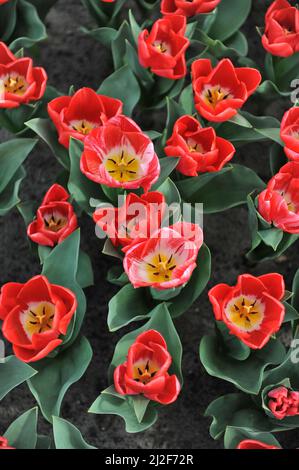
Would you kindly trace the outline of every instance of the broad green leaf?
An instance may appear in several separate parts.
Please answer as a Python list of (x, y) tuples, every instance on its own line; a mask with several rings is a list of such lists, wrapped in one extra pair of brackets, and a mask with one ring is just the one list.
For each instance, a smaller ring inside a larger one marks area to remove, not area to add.
[(117, 30), (114, 29), (109, 27), (102, 27), (91, 30), (86, 29), (88, 28), (83, 27), (82, 26), (81, 31), (90, 36), (96, 40), (100, 42), (105, 46), (110, 48), (111, 46), (112, 41), (116, 38), (117, 34)]
[(124, 65), (113, 73), (103, 81), (101, 85), (98, 90), (98, 93), (106, 95), (112, 97), (120, 99), (124, 104), (124, 114), (130, 116), (132, 113), (134, 108), (138, 102), (141, 94), (139, 85), (133, 73), (130, 69), (128, 65)]
[(70, 386), (79, 380), (85, 372), (92, 358), (92, 350), (88, 340), (84, 337), (80, 337), (67, 349), (60, 352), (54, 359), (48, 358), (35, 364), (38, 372), (35, 376), (28, 381), (28, 385), (38, 404), (45, 419), (52, 423), (52, 416), (59, 416), (63, 398)]
[(276, 446), (280, 448), (281, 447), (279, 443), (272, 434), (263, 432), (257, 432), (247, 428), (240, 428), (232, 426), (228, 426), (225, 431), (224, 440), (224, 445), (226, 449), (236, 449), (239, 443), (244, 440), (256, 440), (266, 444)]
[(160, 164), (160, 174), (158, 179), (156, 183), (152, 186), (151, 191), (157, 191), (166, 180), (178, 164), (179, 158), (173, 157), (164, 157), (159, 160)]
[(12, 390), (16, 387), (32, 377), (38, 372), (27, 364), (21, 361), (14, 356), (9, 356), (0, 361), (0, 401)]
[(148, 406), (150, 402), (150, 400), (146, 398), (142, 395), (137, 395), (132, 397), (132, 401), (134, 409), (137, 419), (140, 424), (143, 420)]
[(0, 193), (4, 190), (10, 181), (37, 143), (37, 139), (28, 139), (21, 138), (17, 139), (13, 139), (0, 144)]
[(7, 42), (13, 33), (13, 32), (15, 28), (17, 16), (16, 11), (16, 6), (17, 0), (10, 0), (9, 2), (2, 5), (1, 4), (0, 27), (0, 36), (2, 41)]
[(233, 417), (236, 412), (241, 409), (254, 405), (249, 395), (246, 395), (242, 393), (232, 393), (220, 397), (210, 403), (205, 412), (205, 416), (208, 416), (213, 418), (212, 422), (210, 426), (210, 434), (212, 438), (216, 440), (220, 438), (223, 434), (227, 426), (232, 423)]
[(124, 326), (125, 326), (134, 321), (142, 320), (148, 317), (153, 307), (153, 301), (148, 290), (144, 288), (135, 289), (130, 283), (120, 289), (117, 294), (112, 297), (108, 305), (108, 316), (107, 320), (109, 331), (113, 332)]
[(40, 17), (43, 19), (45, 18), (50, 9), (54, 6), (57, 1), (58, 0), (30, 0), (30, 4), (31, 2), (36, 8)]
[(83, 143), (75, 139), (71, 138), (69, 150), (70, 156), (70, 172), (68, 185), (68, 189), (70, 193), (80, 207), (86, 212), (90, 215), (93, 213), (93, 209), (90, 206), (90, 199), (105, 199), (105, 198), (101, 189), (101, 185), (97, 184), (90, 180), (81, 172), (80, 167), (80, 163), (81, 157), (83, 150)]
[(52, 122), (48, 119), (35, 118), (30, 120), (31, 121), (26, 122), (26, 126), (37, 134), (50, 148), (52, 152), (62, 166), (68, 170), (70, 166), (70, 162), (69, 157), (67, 150), (63, 146), (59, 144), (58, 139), (58, 135), (55, 127)]
[(45, 26), (39, 17), (35, 7), (29, 2), (25, 0), (18, 0), (17, 9), (17, 19), (16, 26), (13, 33), (13, 40), (10, 44), (10, 48), (14, 50), (18, 50), (22, 47), (28, 48), (33, 46), (37, 42), (39, 42), (46, 39), (47, 37)]
[(9, 427), (3, 436), (8, 440), (10, 446), (16, 449), (35, 449), (37, 441), (37, 426), (38, 410), (36, 406), (23, 414), (16, 419)]
[(263, 190), (266, 185), (253, 170), (241, 165), (236, 164), (229, 165), (219, 172), (207, 173), (194, 177), (185, 179), (177, 182), (177, 186), (184, 201), (194, 203), (202, 203), (203, 207), (204, 213), (215, 213), (246, 203), (248, 194), (256, 190)]
[(271, 228), (269, 229), (264, 230), (260, 230), (259, 229), (258, 234), (264, 243), (268, 246), (272, 247), (275, 252), (277, 248), (281, 242), (283, 238), (284, 233), (283, 231), (276, 228)]
[(141, 432), (147, 429), (155, 423), (158, 417), (156, 409), (153, 403), (148, 406), (143, 417), (142, 422), (139, 422), (135, 413), (133, 407), (129, 398), (118, 394), (115, 391), (111, 393), (111, 387), (103, 391), (99, 397), (97, 398), (88, 411), (91, 413), (100, 414), (111, 414), (119, 416), (125, 421), (126, 432), (131, 433)]
[(68, 331), (63, 344), (65, 345), (71, 341), (74, 341), (79, 334), (86, 310), (86, 301), (85, 296), (81, 287), (78, 283), (77, 277), (78, 273), (79, 254), (80, 244), (80, 231), (79, 229), (74, 232), (61, 243), (57, 245), (45, 259), (42, 272), (51, 283), (63, 286), (71, 290), (76, 295), (78, 306), (71, 325), (69, 326)]
[(247, 18), (251, 8), (251, 0), (244, 0), (240, 1), (230, 0), (222, 0), (217, 8), (217, 15), (209, 31), (209, 35), (213, 38), (216, 38), (223, 41), (232, 36), (236, 32), (238, 31)]
[(288, 160), (281, 146), (275, 143), (271, 146), (270, 151), (270, 166), (271, 172), (273, 176), (277, 173), (278, 173), (281, 167), (286, 164)]
[(282, 344), (277, 340), (272, 339), (260, 350), (253, 350), (247, 359), (240, 361), (235, 359), (226, 353), (220, 341), (214, 336), (204, 336), (200, 345), (200, 359), (207, 372), (211, 375), (222, 379), (232, 383), (241, 390), (253, 394), (258, 394), (262, 384), (264, 371), (270, 365), (276, 365), (282, 362), (285, 356), (285, 350)]
[(0, 216), (4, 215), (10, 210), (17, 205), (20, 201), (19, 194), (18, 196), (20, 185), (26, 174), (25, 170), (22, 165), (16, 172), (4, 190), (0, 195)]
[(53, 430), (55, 445), (56, 449), (94, 449), (96, 448), (86, 443), (82, 436), (81, 432), (72, 424), (66, 420), (53, 415)]

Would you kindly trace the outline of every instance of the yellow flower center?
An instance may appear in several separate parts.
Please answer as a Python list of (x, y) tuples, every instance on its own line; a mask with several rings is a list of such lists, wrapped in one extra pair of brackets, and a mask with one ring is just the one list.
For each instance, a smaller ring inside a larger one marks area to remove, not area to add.
[(221, 87), (220, 85), (215, 85), (217, 86), (210, 86), (204, 89), (203, 94), (203, 98), (206, 103), (214, 108), (218, 105), (217, 104), (229, 98), (233, 97), (229, 90)]
[(289, 211), (292, 212), (296, 212), (296, 204), (293, 202), (291, 197), (290, 194), (286, 193), (284, 193), (283, 191), (280, 193), (283, 198), (285, 201), (287, 205)]
[(95, 123), (93, 123), (87, 120), (83, 119), (83, 120), (72, 121), (71, 120), (70, 125), (74, 130), (83, 135), (87, 135), (98, 125)]
[(139, 163), (137, 158), (129, 154), (126, 150), (122, 150), (119, 154), (111, 155), (107, 158), (104, 164), (106, 170), (113, 179), (119, 182), (126, 182), (138, 179)]
[(192, 139), (187, 139), (187, 144), (190, 152), (193, 153), (195, 152), (204, 153), (204, 150), (201, 144), (199, 143), (198, 143)]
[(50, 214), (45, 214), (44, 219), (45, 228), (48, 230), (56, 233), (57, 232), (67, 225), (67, 218), (57, 212), (54, 212)]
[(147, 360), (145, 361), (141, 361), (135, 364), (134, 363), (133, 372), (133, 379), (137, 382), (142, 382), (144, 385), (151, 381), (159, 370), (159, 368), (153, 361)]
[(31, 339), (33, 334), (38, 333), (42, 333), (52, 329), (53, 321), (55, 313), (55, 307), (52, 303), (44, 301), (45, 302), (40, 302), (31, 304), (27, 310), (21, 314), (21, 321), (27, 336)]
[(227, 305), (225, 309), (225, 313), (230, 322), (237, 326), (240, 330), (248, 332), (258, 329), (263, 320), (264, 316), (265, 308), (264, 304), (258, 299), (253, 296), (244, 296), (242, 295), (238, 297), (231, 300)]
[(166, 53), (170, 53), (171, 51), (169, 44), (165, 43), (167, 42), (159, 41), (155, 41), (153, 44), (157, 51), (163, 54)]
[(169, 256), (162, 253), (158, 253), (154, 255), (150, 261), (146, 263), (146, 268), (149, 282), (155, 283), (159, 283), (168, 281), (172, 278), (173, 270), (177, 267), (173, 254)]
[(290, 28), (283, 28), (283, 31), (285, 35), (295, 34), (294, 33), (294, 31)]
[(23, 76), (16, 74), (11, 74), (7, 76), (4, 76), (6, 77), (0, 79), (0, 82), (2, 82), (4, 87), (4, 91), (8, 93), (14, 94), (19, 96), (23, 96), (28, 88), (28, 84), (26, 80)]

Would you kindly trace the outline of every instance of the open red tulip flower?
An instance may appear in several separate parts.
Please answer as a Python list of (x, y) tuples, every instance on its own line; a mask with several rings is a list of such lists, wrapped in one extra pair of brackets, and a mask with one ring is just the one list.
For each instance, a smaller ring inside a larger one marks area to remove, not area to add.
[(41, 275), (37, 275), (24, 284), (11, 282), (2, 286), (0, 298), (0, 319), (3, 320), (2, 331), (5, 338), (12, 344), (14, 353), (20, 360), (27, 363), (37, 361), (44, 358), (63, 342), (61, 336), (66, 335), (68, 327), (77, 307), (77, 301), (73, 292), (68, 289), (58, 285), (50, 284), (46, 277)]
[(276, 419), (282, 420), (286, 417), (299, 415), (299, 391), (294, 391), (289, 389), (284, 386), (280, 386), (268, 392), (268, 396), (269, 400), (267, 405), (270, 410)]
[(253, 349), (261, 349), (269, 340), (271, 336), (279, 330), (285, 315), (285, 307), (281, 301), (284, 295), (285, 291), (284, 279), (279, 273), (271, 273), (257, 277), (247, 274), (240, 275), (236, 286), (230, 286), (226, 284), (219, 284), (213, 287), (209, 292), (209, 298), (213, 308), (215, 317), (217, 321), (223, 321), (229, 329), (230, 333), (236, 336), (245, 344)]
[(285, 145), (284, 150), (287, 156), (290, 160), (299, 161), (299, 107), (293, 107), (287, 111), (284, 115), (281, 123), (281, 127), (280, 136)]
[(98, 95), (95, 91), (89, 88), (82, 88), (76, 92), (73, 96), (60, 96), (49, 102), (48, 107), (48, 112), (50, 117), (55, 125), (59, 135), (59, 142), (68, 149), (71, 136), (83, 142), (92, 129), (100, 127), (111, 118), (122, 113), (122, 102), (117, 99), (102, 95)]
[(198, 59), (192, 63), (192, 82), (195, 99), (195, 105), (198, 112), (206, 119), (215, 122), (219, 122), (226, 121), (234, 116), (260, 84), (261, 80), (261, 74), (257, 69), (246, 67), (235, 67), (229, 59), (222, 59), (214, 69), (209, 59)]
[(229, 141), (217, 136), (213, 127), (202, 128), (198, 120), (193, 117), (188, 115), (184, 115), (177, 120), (174, 127), (172, 136), (167, 140), (165, 150), (166, 155), (170, 157), (181, 157), (176, 168), (179, 172), (187, 176), (196, 176), (200, 173), (205, 172), (212, 172), (221, 170), (226, 163), (231, 160), (235, 152), (235, 148)]
[(162, 335), (157, 330), (149, 330), (139, 335), (128, 351), (127, 361), (123, 364), (118, 366), (114, 372), (114, 383), (116, 391), (122, 395), (136, 395), (141, 394), (150, 400), (166, 405), (174, 402), (177, 398), (181, 388), (180, 383), (176, 375), (169, 375), (168, 371), (172, 363), (172, 359), (167, 349), (167, 345)]
[[(8, 440), (6, 438), (2, 437), (0, 437), (0, 450), (13, 450), (14, 448), (9, 446)], [(0, 3), (1, 5), (1, 1)]]
[(258, 199), (258, 210), (264, 219), (269, 223), (273, 223), (274, 226), (286, 232), (294, 234), (299, 234), (299, 162), (293, 162), (288, 163), (281, 168), (277, 174), (272, 177), (268, 184), (266, 189), (259, 194)]
[[(10, 0), (0, 0), (0, 5), (8, 2)], [(1, 445), (0, 447), (1, 449)]]
[(243, 440), (238, 444), (237, 449), (248, 450), (271, 450), (280, 449), (280, 447), (273, 445), (267, 444), (263, 442), (256, 440), (250, 439), (246, 439), (244, 440)]
[(141, 239), (145, 239), (150, 238), (152, 234), (160, 228), (165, 207), (165, 198), (162, 192), (157, 191), (155, 192), (149, 192), (140, 196), (140, 197), (133, 193), (129, 193), (125, 200), (124, 205), (118, 208), (110, 207), (105, 207), (97, 209), (93, 215), (93, 219), (100, 228), (105, 231), (112, 242), (116, 246), (126, 246), (131, 244), (136, 238)]
[(162, 0), (161, 5), (161, 12), (163, 15), (172, 14), (183, 15), (187, 17), (194, 16), (198, 14), (209, 13), (215, 9), (221, 0), (191, 0), (193, 1), (187, 0)]
[(138, 49), (139, 61), (143, 67), (150, 68), (153, 73), (159, 76), (175, 80), (185, 77), (187, 70), (185, 56), (185, 52), (189, 45), (189, 40), (185, 37), (186, 27), (186, 18), (181, 15), (169, 15), (156, 21), (153, 25), (151, 31), (143, 30), (140, 34), (138, 40)]
[(68, 202), (69, 196), (68, 192), (61, 186), (57, 184), (53, 184), (47, 192), (43, 200), (41, 205), (38, 209), (36, 219), (30, 223), (27, 229), (27, 235), (31, 240), (40, 245), (53, 246), (60, 243), (72, 233), (78, 226), (76, 214), (74, 212), (73, 206)]
[(113, 187), (128, 189), (136, 189), (142, 187), (146, 193), (150, 188), (158, 179), (160, 172), (160, 165), (159, 160), (155, 152), (153, 144), (149, 137), (141, 131), (140, 127), (130, 118), (120, 115), (110, 120), (103, 126), (92, 131), (86, 138), (84, 144), (84, 151), (81, 158), (81, 170), (89, 179), (98, 183)]
[(27, 57), (23, 58), (17, 58), (2, 41), (0, 43), (0, 108), (15, 108), (25, 103), (38, 100), (44, 95), (47, 82), (47, 75), (44, 69), (40, 67), (33, 67), (32, 59)]
[(203, 242), (203, 234), (201, 229), (198, 225), (184, 222), (178, 222), (172, 226), (161, 228), (148, 239), (140, 241), (137, 238), (132, 244), (125, 248), (124, 269), (128, 276), (130, 281), (135, 288), (150, 286), (156, 289), (161, 290), (173, 288), (183, 285), (190, 279), (192, 273), (196, 266), (196, 261), (199, 250)]
[(299, 10), (295, 5), (293, 6), (286, 0), (275, 0), (267, 11), (265, 19), (265, 30), (262, 39), (262, 43), (267, 52), (275, 56), (286, 57), (290, 56), (299, 51)]

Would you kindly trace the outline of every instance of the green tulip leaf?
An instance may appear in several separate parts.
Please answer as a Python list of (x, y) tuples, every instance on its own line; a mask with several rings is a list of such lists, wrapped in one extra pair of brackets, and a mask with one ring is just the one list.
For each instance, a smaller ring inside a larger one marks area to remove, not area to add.
[(272, 434), (264, 432), (257, 432), (247, 428), (240, 428), (232, 426), (228, 426), (225, 431), (224, 440), (224, 445), (226, 449), (236, 449), (239, 443), (244, 440), (256, 440), (266, 444), (276, 446), (280, 448), (281, 447), (279, 443)]
[(55, 445), (56, 449), (94, 449), (96, 448), (86, 443), (82, 436), (81, 432), (72, 424), (66, 420), (53, 415), (53, 430)]
[(214, 336), (204, 336), (200, 345), (200, 359), (204, 367), (209, 374), (232, 383), (241, 390), (253, 394), (258, 394), (262, 384), (265, 371), (268, 366), (280, 364), (284, 360), (285, 354), (285, 349), (281, 343), (277, 340), (272, 339), (260, 350), (252, 350), (250, 356), (244, 360), (237, 360), (226, 352), (221, 341)]
[(81, 336), (67, 349), (61, 352), (53, 358), (47, 358), (35, 364), (38, 372), (35, 376), (28, 381), (28, 385), (38, 404), (45, 419), (52, 423), (52, 416), (59, 416), (63, 398), (70, 386), (79, 380), (85, 372), (92, 358), (92, 350), (87, 339)]
[(36, 406), (23, 414), (16, 419), (9, 427), (3, 436), (8, 440), (10, 446), (16, 449), (35, 449), (37, 442), (37, 426), (38, 410)]
[(14, 356), (9, 356), (5, 358), (0, 360), (0, 401), (12, 390), (16, 387), (29, 379), (35, 375), (37, 371), (27, 364), (21, 361)]

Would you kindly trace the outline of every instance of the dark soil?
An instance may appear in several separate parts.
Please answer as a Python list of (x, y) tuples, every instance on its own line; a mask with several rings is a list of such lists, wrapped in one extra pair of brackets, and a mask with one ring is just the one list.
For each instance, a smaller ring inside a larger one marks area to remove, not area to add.
[[(205, 408), (215, 398), (233, 390), (233, 386), (208, 376), (198, 360), (198, 346), (202, 336), (213, 331), (213, 314), (205, 292), (185, 314), (175, 322), (184, 347), (183, 370), (186, 384), (176, 403), (163, 409), (156, 424), (148, 431), (135, 435), (126, 434), (121, 418), (113, 416), (95, 416), (87, 413), (89, 406), (107, 385), (107, 370), (117, 341), (127, 330), (112, 334), (108, 332), (106, 322), (108, 301), (117, 289), (104, 280), (111, 260), (100, 254), (101, 243), (94, 234), (94, 224), (86, 215), (80, 219), (84, 248), (92, 258), (95, 275), (95, 286), (87, 290), (88, 308), (83, 331), (92, 344), (94, 355), (92, 362), (83, 379), (72, 387), (66, 395), (62, 409), (62, 416), (78, 426), (88, 442), (100, 448), (173, 448), (222, 448), (222, 441), (216, 442), (209, 437), (209, 419), (204, 417)], [(48, 71), (50, 84), (67, 93), (70, 85), (77, 87), (90, 86), (96, 89), (111, 70), (110, 57), (100, 44), (80, 33), (79, 24), (89, 25), (90, 20), (79, 0), (60, 0), (47, 18), (49, 40), (41, 46), (40, 62)], [(213, 258), (213, 273), (208, 287), (220, 282), (234, 283), (238, 274), (249, 272), (256, 275), (277, 270), (285, 276), (287, 288), (291, 289), (292, 279), (299, 264), (299, 251), (293, 248), (278, 262), (268, 262), (252, 267), (247, 266), (243, 256), (250, 245), (250, 237), (247, 225), (247, 211), (244, 206), (221, 214), (206, 216), (204, 220), (205, 240), (211, 250)], [(25, 229), (21, 217), (16, 210), (0, 219), (1, 235), (0, 256), (1, 263), (0, 285), (10, 281), (23, 282), (40, 272), (40, 266), (29, 250)], [(22, 188), (22, 199), (39, 201), (50, 185), (55, 182), (61, 168), (45, 145), (40, 144), (25, 164), (28, 174)], [(26, 386), (21, 386), (2, 401), (0, 409), (0, 435), (19, 414), (36, 404)], [(253, 0), (253, 10), (244, 28), (250, 43), (250, 56), (262, 66), (264, 54), (255, 26), (263, 24), (264, 12), (271, 1)], [(236, 160), (249, 166), (258, 172), (266, 181), (269, 177), (268, 146), (263, 144), (254, 144), (241, 149), (236, 156)], [(291, 104), (279, 100), (265, 107), (263, 113), (280, 117)], [(281, 433), (279, 439), (284, 446), (290, 448), (298, 447), (299, 431), (290, 433)], [(43, 433), (51, 433), (50, 426), (41, 419), (39, 430)]]

